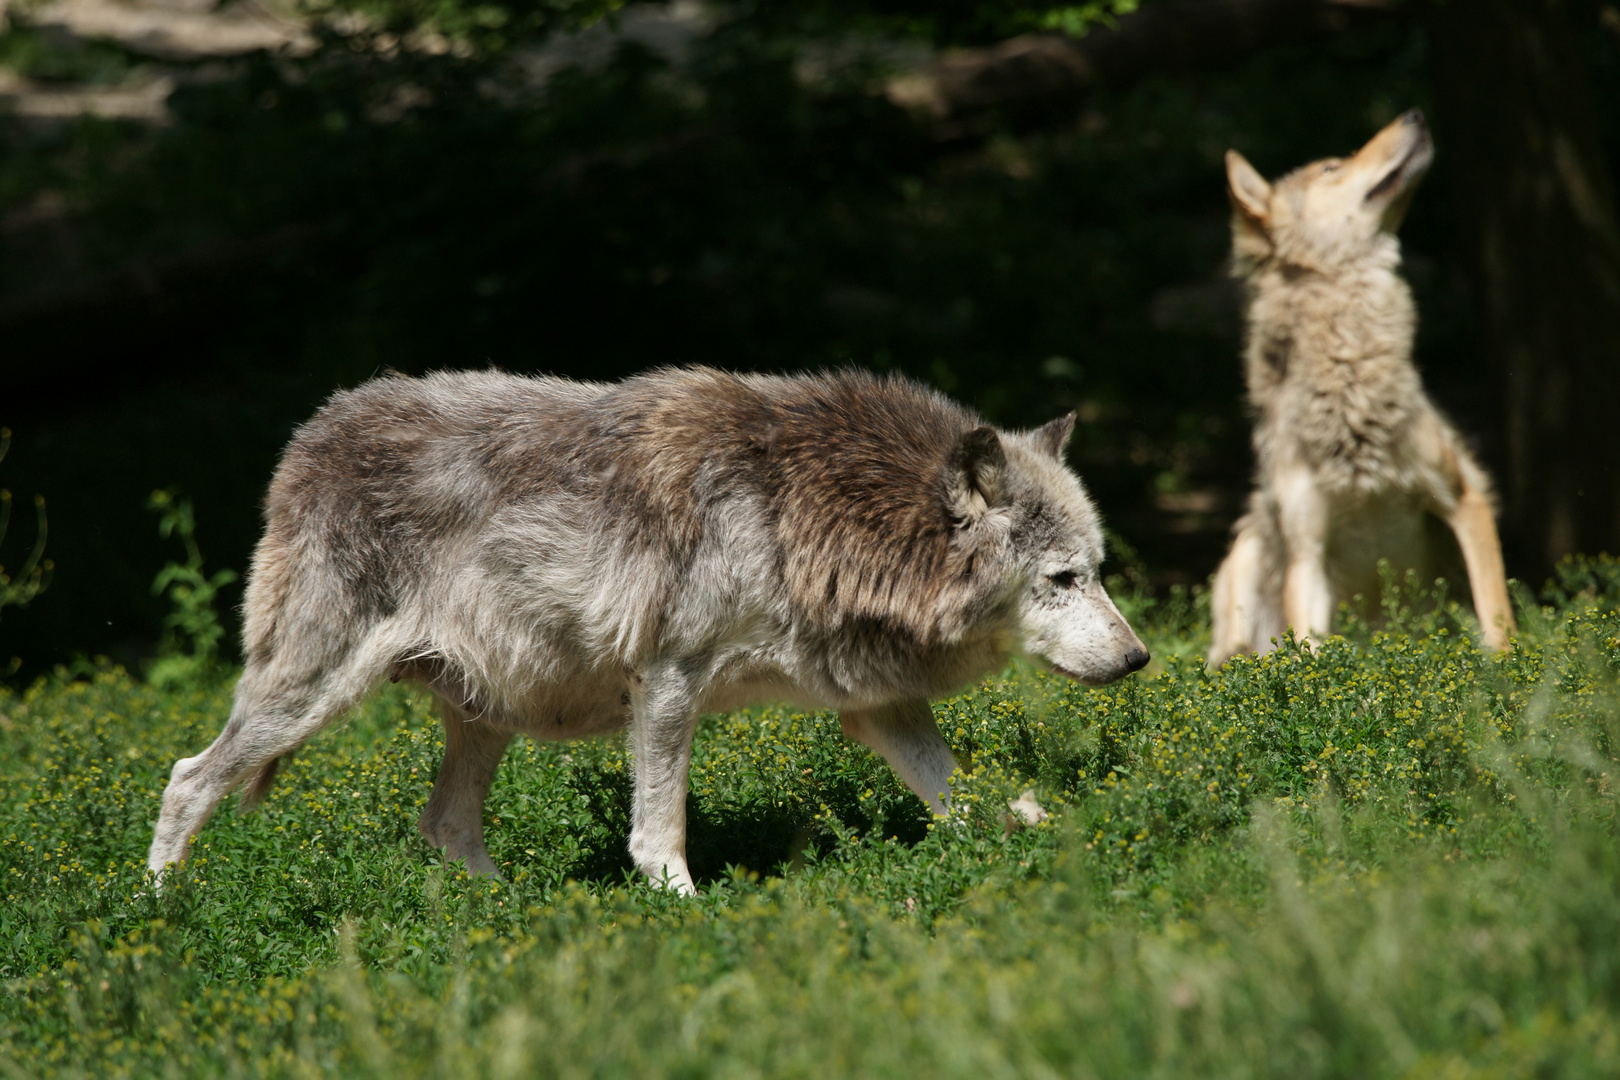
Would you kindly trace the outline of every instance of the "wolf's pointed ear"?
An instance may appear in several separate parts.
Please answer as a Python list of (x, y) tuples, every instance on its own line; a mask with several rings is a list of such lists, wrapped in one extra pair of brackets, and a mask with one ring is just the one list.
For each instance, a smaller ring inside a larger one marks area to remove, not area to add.
[(1242, 213), (1263, 225), (1268, 221), (1272, 187), (1249, 162), (1238, 151), (1229, 149), (1225, 156), (1229, 192), (1235, 208)]
[(1066, 415), (1053, 420), (1029, 433), (1029, 439), (1036, 449), (1062, 463), (1065, 448), (1074, 430), (1076, 422), (1076, 413), (1072, 411)]
[(996, 504), (1002, 488), (1006, 469), (1005, 453), (998, 433), (989, 425), (982, 425), (963, 435), (952, 452), (947, 465), (946, 476), (948, 509), (958, 522), (968, 524), (980, 519), (988, 508)]
[(1240, 153), (1229, 149), (1225, 156), (1229, 193), (1234, 209), (1232, 224), (1235, 268), (1239, 274), (1247, 273), (1272, 254), (1272, 243), (1269, 231), (1272, 187)]

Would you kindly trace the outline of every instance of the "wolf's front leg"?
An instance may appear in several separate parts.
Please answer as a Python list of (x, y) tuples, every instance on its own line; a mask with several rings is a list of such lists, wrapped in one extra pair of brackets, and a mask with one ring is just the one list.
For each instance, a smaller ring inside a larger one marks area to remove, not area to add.
[(635, 789), (629, 850), (638, 869), (652, 879), (688, 896), (696, 892), (685, 857), (687, 791), (692, 742), (696, 720), (696, 692), (686, 664), (663, 660), (633, 675), (630, 681), (632, 711), (631, 736)]
[(1282, 606), (1282, 554), (1277, 551), (1276, 529), (1270, 525), (1270, 508), (1257, 506), (1238, 523), (1231, 549), (1217, 571), (1211, 592), (1212, 642), (1208, 663), (1212, 671), (1237, 653), (1265, 653), (1273, 647), (1273, 639), (1282, 636), (1285, 622)]
[(1315, 644), (1330, 630), (1335, 603), (1326, 567), (1328, 520), (1327, 500), (1317, 486), (1310, 469), (1297, 467), (1280, 472), (1274, 482), (1274, 493), (1278, 509), (1278, 521), (1287, 551), (1283, 596), (1283, 614), (1298, 636)]
[(950, 796), (950, 778), (957, 764), (934, 719), (929, 704), (919, 698), (869, 710), (845, 711), (839, 717), (846, 736), (868, 746), (888, 761), (907, 785), (937, 814), (946, 814)]

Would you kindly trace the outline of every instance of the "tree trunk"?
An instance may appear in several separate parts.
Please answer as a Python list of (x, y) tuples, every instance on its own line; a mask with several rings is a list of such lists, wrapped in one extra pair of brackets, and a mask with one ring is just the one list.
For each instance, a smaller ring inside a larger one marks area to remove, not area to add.
[(1429, 5), (1427, 15), (1437, 109), (1437, 145), (1447, 161), (1458, 224), (1471, 267), (1481, 328), (1482, 370), (1500, 396), (1502, 435), (1496, 458), (1509, 571), (1537, 585), (1560, 557), (1573, 552), (1620, 554), (1620, 230), (1613, 179), (1604, 153), (1578, 32), (1581, 11), (1569, 0), (1450, 0)]

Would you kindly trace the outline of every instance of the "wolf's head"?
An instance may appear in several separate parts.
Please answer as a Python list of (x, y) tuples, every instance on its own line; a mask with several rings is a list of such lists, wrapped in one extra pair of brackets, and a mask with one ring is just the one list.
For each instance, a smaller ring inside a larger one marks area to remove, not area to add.
[(1226, 153), (1229, 192), (1233, 205), (1234, 249), (1238, 271), (1245, 274), (1273, 261), (1313, 270), (1330, 270), (1362, 261), (1370, 254), (1385, 253), (1391, 260), (1399, 252), (1392, 237), (1433, 157), (1433, 144), (1421, 111), (1413, 108), (1383, 129), (1352, 157), (1324, 159), (1297, 169), (1271, 185), (1234, 149)]
[(947, 499), (959, 529), (998, 533), (998, 556), (1006, 561), (1018, 591), (1015, 599), (1023, 651), (1063, 674), (1092, 686), (1112, 682), (1143, 667), (1151, 657), (1107, 594), (1098, 575), (1105, 547), (1098, 515), (1077, 477), (1063, 464), (1063, 449), (1075, 425), (1072, 413), (1031, 432), (1003, 434), (988, 426), (976, 427), (960, 440), (947, 467)]

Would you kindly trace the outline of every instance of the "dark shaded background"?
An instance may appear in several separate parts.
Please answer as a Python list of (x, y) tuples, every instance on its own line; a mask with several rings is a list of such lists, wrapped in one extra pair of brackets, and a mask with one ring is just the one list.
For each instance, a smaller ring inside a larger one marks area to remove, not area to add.
[[(1440, 156), (1402, 232), (1422, 320), (1417, 356), (1430, 390), (1504, 482), (1509, 573), (1538, 583), (1558, 554), (1620, 548), (1614, 380), (1620, 361), (1620, 241), (1611, 182), (1620, 158), (1620, 15), (1607, 3), (1355, 4), (1305, 0), (1162, 0), (1078, 40), (1029, 31), (1078, 25), (1079, 10), (1044, 5), (780, 3), (709, 8), (708, 28), (674, 58), (630, 41), (536, 83), (535, 44), (595, 17), (605, 5), (434, 5), (435, 25), (466, 46), (446, 52), (400, 46), (427, 8), (376, 4), (307, 54), (180, 62), (169, 123), (0, 120), (0, 421), (16, 433), (0, 484), (48, 499), (53, 583), (26, 608), (0, 611), (0, 658), (22, 657), (16, 680), (83, 653), (136, 662), (152, 648), (165, 605), (148, 586), (179, 546), (159, 538), (145, 499), (158, 486), (191, 496), (208, 565), (245, 569), (259, 527), (258, 504), (281, 446), (324, 397), (381, 371), (486, 366), (604, 380), (668, 362), (775, 371), (849, 365), (904, 371), (942, 387), (1003, 425), (1033, 424), (1079, 408), (1075, 461), (1114, 529), (1157, 585), (1203, 582), (1216, 566), (1251, 470), (1238, 359), (1238, 294), (1223, 274), (1228, 242), (1221, 153), (1235, 145), (1268, 174), (1353, 148), (1413, 104), (1430, 111)], [(146, 61), (135, 49), (62, 40), (17, 20), (0, 39), (0, 60), (38, 82), (116, 80)], [(0, 562), (15, 564), (33, 537), (22, 512), (0, 547)], [(1563, 47), (1551, 69), (1513, 58), (1538, 40)], [(1573, 175), (1586, 185), (1596, 217), (1559, 202)], [(902, 71), (921, 72), (924, 102), (892, 89)], [(1570, 478), (1567, 529), (1557, 502), (1556, 477)]]

